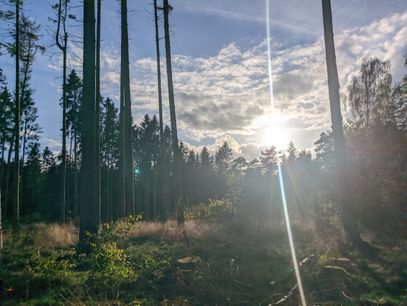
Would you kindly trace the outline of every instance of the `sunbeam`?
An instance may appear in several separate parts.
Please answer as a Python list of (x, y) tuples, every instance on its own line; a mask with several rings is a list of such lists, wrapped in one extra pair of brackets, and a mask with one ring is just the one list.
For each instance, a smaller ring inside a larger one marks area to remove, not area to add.
[[(297, 284), (299, 290), (301, 302), (302, 306), (306, 306), (306, 301), (303, 288), (300, 272), (295, 250), (294, 241), (292, 235), (285, 192), (283, 176), (281, 166), (281, 162), (279, 159), (277, 164), (278, 170), (278, 175), (279, 179), (281, 196), (282, 200), (285, 219), (291, 254), (294, 267)], [(270, 21), (270, 7), (269, 0), (266, 0), (266, 15), (267, 37), (268, 66), (270, 102), (272, 111), (274, 114), (275, 110), (275, 105), (273, 91), (272, 71), (271, 52), (271, 44)], [(270, 136), (274, 135), (272, 132)]]

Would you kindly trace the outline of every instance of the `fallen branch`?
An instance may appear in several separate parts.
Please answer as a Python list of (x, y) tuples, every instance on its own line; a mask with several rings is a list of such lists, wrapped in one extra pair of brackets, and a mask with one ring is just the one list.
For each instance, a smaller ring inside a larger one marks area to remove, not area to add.
[(341, 293), (344, 298), (350, 301), (353, 301), (354, 299), (354, 298), (348, 295), (347, 295), (345, 291), (342, 291)]
[[(297, 284), (295, 284), (289, 291), (286, 295), (276, 302), (274, 303), (269, 304), (269, 306), (282, 304), (283, 303), (287, 301), (293, 294), (297, 288)], [(299, 262), (299, 267), (301, 267), (306, 263), (312, 259), (315, 255), (313, 254), (311, 254)], [(293, 271), (293, 269), (290, 270)]]
[(322, 266), (322, 267), (327, 269), (338, 270), (343, 272), (348, 276), (352, 278), (356, 278), (356, 276), (350, 273), (345, 269), (342, 267), (330, 265), (325, 265), (327, 266)]
[(297, 288), (297, 284), (295, 284), (285, 296), (275, 303), (269, 304), (269, 306), (276, 305), (278, 305), (285, 302), (292, 296), (294, 292)]

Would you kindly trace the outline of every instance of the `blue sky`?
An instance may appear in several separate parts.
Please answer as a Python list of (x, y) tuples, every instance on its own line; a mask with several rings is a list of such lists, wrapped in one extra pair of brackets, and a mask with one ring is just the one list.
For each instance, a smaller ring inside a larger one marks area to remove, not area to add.
[[(270, 125), (270, 109), (268, 99), (265, 29), (265, 2), (261, 0), (172, 0), (174, 11), (171, 17), (176, 104), (181, 138), (193, 147), (207, 145), (213, 150), (225, 140), (230, 142), (236, 154), (254, 158), (266, 144), (274, 143), (264, 139), (277, 138), (282, 133), (301, 148), (310, 148), (321, 132), (329, 128), (329, 112), (326, 88), (326, 73), (324, 59), (322, 19), (320, 0), (270, 0), (273, 69), (276, 104), (279, 110), (278, 128)], [(332, 0), (339, 73), (343, 94), (351, 75), (357, 71), (357, 65), (364, 56), (375, 56), (393, 61), (392, 71), (396, 82), (405, 72), (402, 66), (403, 56), (407, 51), (407, 1), (401, 0)], [(146, 111), (151, 114), (157, 113), (154, 39), (151, 0), (129, 0), (129, 25), (133, 114), (137, 123)], [(39, 109), (39, 122), (44, 130), (42, 142), (55, 150), (59, 149), (61, 117), (58, 103), (61, 69), (60, 57), (55, 47), (50, 47), (45, 55), (38, 57), (33, 69), (32, 85), (35, 90), (34, 97)], [(118, 101), (118, 89), (120, 33), (119, 4), (114, 0), (103, 0), (102, 45), (102, 94)], [(25, 0), (26, 13), (42, 25), (42, 43), (48, 47), (53, 43), (49, 32), (53, 25), (47, 20), (52, 14), (51, 5), (55, 0)], [(9, 86), (13, 86), (13, 60), (6, 56), (1, 56), (0, 64), (8, 77)], [(72, 42), (70, 57), (74, 59), (81, 56), (81, 42)], [(69, 30), (80, 40), (82, 27), (77, 25)], [(80, 63), (71, 60), (70, 65), (80, 71)], [(74, 10), (81, 20), (81, 8)], [(169, 122), (167, 108), (164, 119)], [(72, 0), (73, 5), (79, 5), (80, 1)]]

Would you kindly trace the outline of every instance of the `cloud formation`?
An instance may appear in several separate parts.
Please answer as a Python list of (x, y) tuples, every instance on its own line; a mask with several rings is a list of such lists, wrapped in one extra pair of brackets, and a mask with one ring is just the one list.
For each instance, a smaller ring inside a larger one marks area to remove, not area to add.
[[(202, 145), (212, 146), (226, 140), (232, 143), (235, 153), (253, 158), (258, 148), (257, 156), (262, 147), (258, 135), (261, 128), (258, 118), (266, 118), (271, 111), (269, 103), (266, 40), (243, 51), (236, 43), (227, 44), (213, 57), (194, 57), (176, 54), (173, 57), (173, 72), (178, 125), (184, 140), (197, 146)], [(293, 141), (301, 148), (310, 148), (320, 133), (330, 127), (329, 107), (323, 38), (319, 36), (315, 42), (306, 45), (284, 46), (272, 40), (272, 59), (275, 102), (283, 119), (284, 126), (289, 129)], [(337, 32), (335, 36), (339, 76), (343, 94), (352, 75), (357, 71), (359, 63), (363, 57), (377, 57), (392, 61), (392, 73), (397, 80), (404, 74), (402, 64), (407, 38), (407, 12), (390, 15), (363, 27), (358, 27)], [(156, 64), (154, 58), (142, 58), (132, 63), (131, 70), (133, 113), (137, 123), (145, 113), (157, 114)], [(105, 50), (102, 54), (102, 70), (103, 90), (105, 94), (117, 98), (119, 79), (119, 51)], [(162, 60), (164, 103), (167, 104), (165, 70), (165, 59)], [(165, 104), (165, 123), (169, 123), (168, 109)]]

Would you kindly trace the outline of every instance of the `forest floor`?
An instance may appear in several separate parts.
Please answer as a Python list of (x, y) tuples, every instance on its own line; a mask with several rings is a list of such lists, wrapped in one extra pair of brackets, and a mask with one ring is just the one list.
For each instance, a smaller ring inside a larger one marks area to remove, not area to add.
[[(159, 223), (134, 221), (105, 226), (100, 237), (93, 242), (91, 253), (83, 254), (76, 250), (78, 231), (74, 225), (34, 223), (23, 225), (18, 234), (7, 232), (0, 262), (0, 304), (5, 305), (294, 305), (299, 304), (287, 237), (284, 225), (271, 227), (245, 226), (241, 224), (220, 225), (190, 221), (186, 224), (186, 237), (179, 232), (174, 222), (167, 223), (165, 227)], [(373, 250), (363, 253), (341, 246), (335, 242), (339, 237), (328, 231), (320, 238), (313, 229), (293, 225), (293, 232), (307, 301), (309, 305), (320, 305), (407, 304), (407, 241), (398, 241), (386, 246), (375, 241)]]

